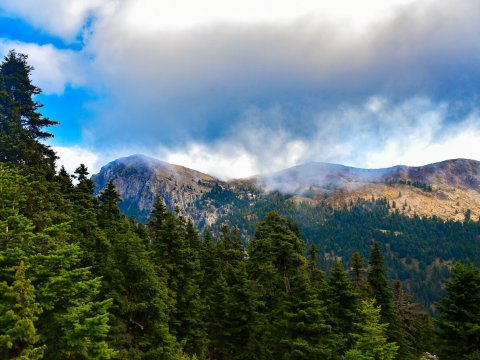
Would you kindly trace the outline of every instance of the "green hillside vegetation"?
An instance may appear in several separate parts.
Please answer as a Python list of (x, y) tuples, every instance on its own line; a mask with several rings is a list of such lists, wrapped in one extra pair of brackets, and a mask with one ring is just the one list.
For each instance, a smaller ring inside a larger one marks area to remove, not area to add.
[[(289, 201), (289, 196), (275, 192), (267, 194), (256, 193), (257, 200), (252, 202), (242, 194), (255, 192), (252, 188), (242, 188), (237, 196), (231, 189), (218, 187), (197, 202), (197, 207), (200, 211), (208, 206), (221, 207), (229, 203), (228, 210), (222, 213), (217, 223), (238, 227), (240, 233), (246, 241), (253, 236), (256, 224), (271, 211), (276, 211), (298, 224), (304, 242), (315, 245), (318, 250), (318, 265), (328, 271), (339, 258), (347, 264), (352, 255), (358, 251), (366, 259), (375, 240), (380, 244), (385, 255), (388, 277), (393, 280), (401, 280), (406, 292), (412, 294), (415, 300), (434, 312), (435, 304), (444, 294), (443, 283), (449, 278), (449, 271), (456, 261), (480, 265), (480, 226), (478, 222), (445, 221), (436, 217), (422, 218), (418, 216), (408, 217), (392, 210), (386, 199), (358, 200), (341, 209), (335, 210), (330, 205), (314, 205)], [(214, 225), (209, 229), (214, 233), (219, 233), (221, 225)]]
[[(146, 225), (124, 216), (118, 206), (120, 199), (112, 182), (95, 198), (87, 167), (80, 165), (75, 172), (75, 180), (63, 169), (55, 170), (55, 152), (41, 141), (51, 136), (45, 128), (55, 123), (40, 115), (33, 97), (41, 91), (31, 84), (27, 57), (12, 51), (6, 56), (0, 68), (0, 359), (322, 359), (418, 359), (427, 351), (439, 354), (445, 359), (478, 359), (480, 338), (480, 274), (474, 265), (456, 265), (446, 288), (446, 294), (440, 302), (435, 330), (429, 313), (413, 302), (398, 281), (393, 289), (387, 276), (397, 270), (388, 270), (397, 249), (393, 243), (386, 247), (388, 237), (371, 236), (374, 230), (397, 231), (400, 224), (417, 224), (419, 231), (412, 240), (433, 238), (432, 229), (446, 229), (437, 233), (438, 249), (430, 249), (423, 242), (417, 245), (425, 258), (434, 261), (436, 251), (466, 259), (475, 257), (474, 247), (457, 251), (476, 228), (476, 224), (447, 224), (419, 219), (405, 219), (386, 216), (381, 203), (357, 204), (338, 213), (325, 209), (321, 218), (310, 208), (288, 214), (288, 203), (278, 201), (279, 209), (288, 216), (270, 211), (276, 201), (273, 197), (251, 222), (242, 224), (242, 228), (225, 225), (213, 234), (206, 232), (200, 237), (193, 224), (178, 214), (167, 210), (162, 200), (158, 200)], [(320, 248), (323, 241), (338, 245), (344, 252), (357, 250), (349, 272), (349, 259), (334, 259), (327, 274), (311, 238), (313, 230)], [(312, 216), (312, 227), (300, 229), (292, 219), (298, 220), (300, 216)], [(456, 231), (459, 245), (449, 248), (441, 242)], [(405, 242), (405, 250), (415, 254), (414, 242)], [(314, 218), (325, 226), (313, 227)], [(243, 237), (251, 232), (248, 243)]]

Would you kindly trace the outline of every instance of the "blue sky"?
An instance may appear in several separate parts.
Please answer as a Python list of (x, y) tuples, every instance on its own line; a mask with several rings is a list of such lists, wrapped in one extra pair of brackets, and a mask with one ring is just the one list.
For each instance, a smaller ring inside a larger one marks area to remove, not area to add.
[(0, 0), (0, 53), (13, 48), (29, 55), (29, 61), (35, 68), (31, 78), (45, 91), (38, 97), (45, 115), (60, 122), (52, 144), (69, 170), (84, 161), (94, 172), (109, 160), (134, 153), (142, 153), (223, 177), (238, 177), (276, 170), (307, 161), (323, 161), (363, 167), (380, 167), (398, 164), (417, 165), (458, 157), (480, 159), (480, 117), (479, 113), (480, 71), (480, 3), (475, 0), (367, 0), (363, 1), (289, 0), (205, 0), (201, 2), (190, 0), (21, 0)]

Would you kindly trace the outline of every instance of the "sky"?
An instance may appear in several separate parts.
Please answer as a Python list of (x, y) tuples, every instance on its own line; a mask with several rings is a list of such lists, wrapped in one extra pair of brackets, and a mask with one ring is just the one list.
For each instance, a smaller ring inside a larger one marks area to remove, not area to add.
[(11, 49), (27, 54), (33, 67), (32, 81), (44, 91), (38, 97), (44, 115), (61, 123), (51, 130), (55, 136), (50, 142), (69, 172), (83, 162), (95, 173), (106, 163), (119, 157), (140, 153), (205, 172), (223, 178), (235, 178), (270, 172), (310, 161), (330, 162), (359, 167), (376, 168), (400, 164), (416, 166), (452, 158), (480, 159), (480, 1), (476, 0), (201, 0), (0, 0), (0, 52), (3, 56)]

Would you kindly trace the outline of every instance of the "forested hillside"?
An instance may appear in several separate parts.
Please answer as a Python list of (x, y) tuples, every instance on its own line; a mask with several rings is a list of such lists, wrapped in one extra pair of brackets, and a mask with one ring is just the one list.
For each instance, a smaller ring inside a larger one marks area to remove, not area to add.
[[(395, 277), (387, 278), (386, 271), (398, 251), (413, 251), (413, 243), (392, 242), (388, 234), (403, 231), (401, 225), (411, 220), (418, 230), (414, 239), (425, 239), (418, 245), (426, 259), (435, 260), (437, 252), (445, 251), (446, 256), (473, 259), (477, 254), (461, 247), (477, 232), (477, 224), (431, 223), (421, 219), (405, 219), (384, 213), (386, 204), (379, 200), (372, 203), (357, 203), (339, 213), (326, 208), (324, 217), (317, 220), (327, 224), (313, 236), (307, 228), (300, 230), (286, 207), (280, 213), (269, 211), (273, 198), (248, 222), (241, 216), (241, 228), (224, 225), (217, 231), (198, 234), (193, 223), (178, 213), (169, 211), (161, 198), (157, 200), (146, 225), (124, 216), (118, 206), (120, 198), (112, 181), (96, 197), (88, 169), (80, 163), (73, 177), (62, 168), (56, 172), (56, 154), (43, 141), (52, 135), (46, 131), (54, 122), (41, 115), (34, 96), (41, 91), (30, 82), (31, 69), (25, 56), (11, 51), (0, 67), (0, 359), (381, 359), (420, 359), (426, 351), (437, 353), (441, 359), (478, 359), (480, 354), (480, 274), (476, 266), (456, 264), (434, 321), (422, 306), (412, 302), (395, 272), (389, 271)], [(302, 241), (302, 232), (306, 239), (316, 238), (319, 248), (324, 241), (339, 245), (329, 264), (328, 275), (313, 241)], [(430, 249), (431, 229), (438, 230), (435, 237), (440, 244), (444, 235), (458, 234), (458, 248)], [(364, 241), (350, 259), (336, 255), (355, 251), (348, 238), (354, 236)], [(233, 225), (235, 212), (229, 212), (229, 222)], [(308, 216), (310, 210), (306, 209), (297, 214)]]
[[(480, 266), (480, 226), (478, 221), (461, 221), (443, 220), (436, 217), (429, 218), (416, 216), (408, 217), (400, 213), (384, 198), (365, 200), (359, 199), (340, 209), (335, 209), (327, 204), (312, 205), (304, 202), (298, 203), (291, 201), (289, 196), (277, 192), (263, 195), (251, 187), (243, 189), (244, 193), (255, 193), (256, 201), (252, 202), (248, 196), (239, 196), (230, 189), (218, 187), (211, 192), (204, 195), (197, 203), (198, 210), (210, 207), (225, 208), (224, 203), (229, 205), (220, 216), (216, 224), (228, 224), (239, 229), (241, 236), (247, 240), (254, 235), (256, 223), (262, 219), (271, 211), (276, 211), (296, 222), (305, 242), (316, 246), (319, 252), (318, 261), (322, 268), (329, 269), (337, 259), (348, 261), (354, 252), (358, 251), (366, 258), (374, 241), (378, 241), (385, 252), (387, 271), (390, 278), (402, 280), (406, 289), (413, 294), (414, 299), (434, 311), (436, 301), (444, 295), (443, 284), (449, 277), (449, 270), (456, 261), (472, 262)], [(216, 234), (220, 231), (221, 225), (212, 225), (209, 229)], [(208, 226), (200, 222), (199, 226)]]

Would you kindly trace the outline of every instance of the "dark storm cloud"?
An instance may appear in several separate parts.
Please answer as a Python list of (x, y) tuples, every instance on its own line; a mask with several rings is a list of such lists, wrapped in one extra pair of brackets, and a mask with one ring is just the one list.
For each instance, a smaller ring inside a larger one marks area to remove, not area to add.
[[(295, 135), (308, 134), (311, 128), (319, 123), (318, 113), (337, 108), (343, 104), (362, 105), (370, 96), (379, 95), (397, 103), (416, 96), (429, 98), (434, 102), (446, 101), (456, 104), (447, 119), (456, 119), (456, 112), (463, 112), (461, 118), (476, 105), (480, 81), (480, 2), (442, 0), (433, 2), (420, 2), (399, 8), (393, 18), (375, 23), (357, 32), (346, 25), (326, 22), (307, 16), (286, 25), (264, 24), (238, 25), (223, 23), (183, 30), (140, 32), (128, 27), (122, 20), (121, 13), (97, 24), (88, 45), (88, 53), (95, 57), (97, 85), (106, 93), (104, 101), (96, 105), (98, 117), (92, 125), (96, 141), (107, 144), (110, 139), (156, 145), (160, 143), (168, 146), (184, 144), (192, 140), (207, 141), (222, 138), (244, 120), (250, 109), (266, 109), (280, 105), (283, 115), (275, 121)], [(335, 117), (329, 117), (326, 121), (335, 121)]]

